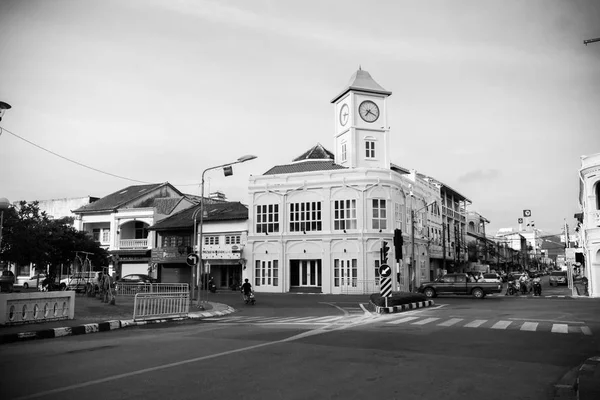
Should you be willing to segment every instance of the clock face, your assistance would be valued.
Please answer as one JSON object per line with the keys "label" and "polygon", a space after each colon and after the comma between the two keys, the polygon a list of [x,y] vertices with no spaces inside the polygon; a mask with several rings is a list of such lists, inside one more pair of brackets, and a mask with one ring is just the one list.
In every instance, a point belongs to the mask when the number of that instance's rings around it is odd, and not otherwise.
{"label": "clock face", "polygon": [[358,110],[360,115],[363,120],[369,123],[375,122],[379,117],[379,109],[377,105],[373,102],[369,100],[366,100],[361,103]]}
{"label": "clock face", "polygon": [[340,124],[344,127],[347,123],[349,119],[349,108],[347,104],[343,104],[340,111]]}

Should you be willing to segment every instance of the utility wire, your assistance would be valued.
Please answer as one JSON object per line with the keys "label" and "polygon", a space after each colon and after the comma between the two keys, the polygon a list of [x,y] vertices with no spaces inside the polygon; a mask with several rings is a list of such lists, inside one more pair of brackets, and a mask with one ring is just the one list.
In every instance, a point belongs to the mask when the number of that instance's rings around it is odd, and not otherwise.
{"label": "utility wire", "polygon": [[43,147],[24,138],[4,128],[0,128],[0,136],[4,132],[6,132],[40,149],[58,157],[70,162],[91,170],[107,175],[112,176],[117,178],[131,181],[139,183],[149,184],[153,183],[129,178],[104,171],[84,164],[61,155]]}

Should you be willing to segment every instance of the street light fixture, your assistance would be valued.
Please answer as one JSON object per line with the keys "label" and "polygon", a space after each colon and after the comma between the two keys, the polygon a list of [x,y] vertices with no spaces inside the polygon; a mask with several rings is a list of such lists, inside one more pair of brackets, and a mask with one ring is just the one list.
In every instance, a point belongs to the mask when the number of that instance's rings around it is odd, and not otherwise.
{"label": "street light fixture", "polygon": [[11,106],[7,103],[0,101],[0,121],[2,120],[2,116],[3,116],[6,110],[11,108]]}
{"label": "street light fixture", "polygon": [[202,248],[203,242],[202,238],[204,214],[205,213],[204,204],[204,183],[205,179],[204,177],[206,172],[212,170],[222,168],[224,169],[225,177],[233,174],[232,165],[252,160],[258,157],[254,155],[245,155],[240,157],[235,161],[207,168],[202,172],[201,185],[201,197],[199,229],[199,234],[197,234],[196,229],[197,229],[196,218],[198,211],[194,212],[193,219],[194,217],[194,240],[197,241],[198,251],[198,262],[196,266],[196,269],[193,274],[193,286],[198,285],[198,291],[197,306],[201,308],[201,293],[199,281],[200,279],[200,269],[203,265]]}
{"label": "street light fixture", "polygon": [[[411,262],[409,268],[409,292],[413,292],[416,288],[416,271],[415,248],[415,230],[414,226],[415,214],[422,210],[427,208],[437,202],[435,200],[416,210],[412,209],[412,201],[411,204]],[[412,194],[413,199],[416,198]]]}
{"label": "street light fixture", "polygon": [[2,240],[3,224],[4,210],[8,210],[11,206],[10,201],[6,198],[0,198],[0,253],[2,249]]}

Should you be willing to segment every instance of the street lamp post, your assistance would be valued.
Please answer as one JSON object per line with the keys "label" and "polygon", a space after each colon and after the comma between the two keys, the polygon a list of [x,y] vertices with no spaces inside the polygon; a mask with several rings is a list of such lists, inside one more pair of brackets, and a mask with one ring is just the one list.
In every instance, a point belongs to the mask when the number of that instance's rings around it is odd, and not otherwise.
{"label": "street lamp post", "polygon": [[[207,168],[202,172],[201,185],[201,205],[200,210],[199,233],[195,238],[198,242],[198,262],[196,266],[196,279],[195,283],[198,283],[199,290],[198,291],[197,307],[201,307],[201,291],[199,282],[200,278],[200,269],[203,265],[202,249],[203,241],[202,239],[204,215],[205,211],[204,206],[204,183],[205,179],[204,177],[206,172],[212,170],[222,168],[230,167],[235,164],[241,163],[255,159],[258,156],[250,155],[246,155],[239,158],[235,161],[212,167]],[[233,171],[229,170],[225,170],[226,176],[231,175]],[[194,225],[196,228],[195,220],[196,212],[194,215]]]}
{"label": "street lamp post", "polygon": [[8,210],[10,206],[10,203],[8,199],[4,198],[0,198],[0,251],[1,253],[2,246],[2,242],[3,224],[4,210]]}
{"label": "street lamp post", "polygon": [[[415,290],[416,282],[416,271],[415,248],[415,228],[414,226],[415,214],[424,209],[435,203],[435,200],[416,210],[415,211],[412,207],[413,202],[411,202],[411,260],[409,272],[409,292],[413,292]],[[414,195],[413,198],[414,201]]]}

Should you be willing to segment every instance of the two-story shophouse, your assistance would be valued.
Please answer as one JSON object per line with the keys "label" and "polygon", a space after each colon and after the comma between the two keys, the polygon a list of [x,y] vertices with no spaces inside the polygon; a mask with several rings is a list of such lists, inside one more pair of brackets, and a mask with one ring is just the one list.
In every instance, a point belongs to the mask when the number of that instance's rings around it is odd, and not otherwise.
{"label": "two-story shophouse", "polygon": [[[202,240],[202,267],[200,281],[204,281],[204,276],[212,276],[218,289],[229,288],[241,283],[242,271],[246,266],[246,260],[243,253],[247,238],[247,230],[248,208],[240,202],[216,201],[210,198],[205,200],[205,212],[202,225],[202,238],[199,237],[199,226],[201,206],[197,205],[176,213],[151,226],[149,230],[155,232],[155,240],[151,258],[152,263],[157,265],[158,278],[161,283],[193,283],[193,275],[192,270],[195,266],[190,267],[186,262],[187,255],[198,250],[198,240]],[[195,231],[198,236],[194,242],[194,223],[198,224]]]}
{"label": "two-story shophouse", "polygon": [[486,224],[490,224],[490,221],[479,213],[474,211],[467,212],[467,231],[466,236],[467,246],[468,262],[471,269],[476,265],[488,265],[489,261],[488,242],[490,241],[486,236]]}
{"label": "two-story shophouse", "polygon": [[584,257],[581,264],[584,276],[588,278],[588,291],[590,297],[600,297],[600,153],[587,156],[581,156],[581,167],[579,171],[580,186],[579,195],[579,202],[582,214],[579,232],[583,249],[583,253]]}
{"label": "two-story shophouse", "polygon": [[[401,282],[405,284],[412,278],[418,283],[430,278],[429,252],[430,242],[428,221],[435,219],[428,216],[440,201],[439,188],[408,170],[390,163],[390,132],[387,124],[388,112],[386,102],[391,93],[375,82],[368,72],[360,69],[351,78],[349,83],[331,102],[334,106],[333,152],[318,144],[287,164],[274,166],[262,175],[249,177],[249,193],[248,240],[245,253],[249,263],[243,275],[250,279],[257,291],[270,292],[370,293],[377,290],[381,247],[384,240],[392,249],[388,255],[388,264],[398,268]],[[393,244],[394,229],[401,229],[404,241],[402,262],[396,265]],[[408,267],[414,247],[414,271],[410,277]],[[416,229],[413,236],[410,223],[414,220]]]}
{"label": "two-story shophouse", "polygon": [[165,183],[129,186],[73,211],[76,216],[75,225],[76,229],[87,232],[111,254],[110,267],[109,273],[121,276],[132,274],[149,274],[156,277],[156,270],[150,265],[150,256],[153,240],[153,234],[148,232],[148,227],[174,213],[198,203],[196,198],[182,193],[166,181]]}

